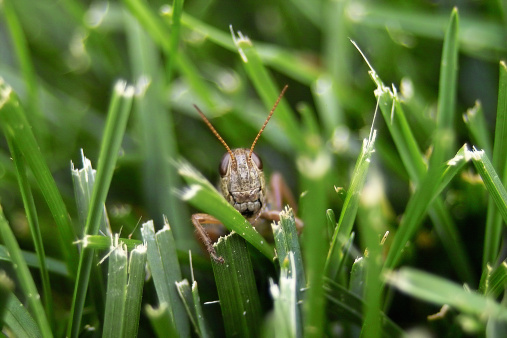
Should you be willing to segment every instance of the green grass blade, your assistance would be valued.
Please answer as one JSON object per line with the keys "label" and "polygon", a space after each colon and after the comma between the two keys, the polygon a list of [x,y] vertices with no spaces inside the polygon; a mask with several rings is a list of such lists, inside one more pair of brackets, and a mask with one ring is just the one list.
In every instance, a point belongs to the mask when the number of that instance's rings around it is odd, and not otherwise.
{"label": "green grass blade", "polygon": [[272,260],[275,256],[273,248],[267,242],[237,210],[224,199],[209,181],[208,181],[192,167],[187,163],[181,162],[177,164],[180,174],[190,186],[180,194],[182,199],[187,201],[200,210],[213,216],[221,221],[226,228],[237,233],[255,247],[269,259]]}
{"label": "green grass blade", "polygon": [[[50,257],[46,257],[45,261],[48,271],[55,274],[66,277],[70,277],[67,268],[66,264],[62,261]],[[35,253],[27,251],[22,251],[22,254],[28,266],[33,268],[40,269],[40,266],[38,257]],[[8,251],[4,245],[0,245],[0,261],[4,261],[11,262],[11,258],[8,253]]]}
{"label": "green grass blade", "polygon": [[145,278],[147,255],[147,249],[145,245],[138,245],[130,252],[128,272],[128,283],[126,289],[126,296],[124,314],[125,319],[123,328],[122,329],[122,337],[136,337],[138,333],[140,314],[142,301],[143,289]]}
{"label": "green grass blade", "polygon": [[274,284],[270,279],[270,292],[274,301],[274,311],[273,336],[282,338],[285,337],[302,337],[302,323],[301,314],[299,310],[299,291],[296,285],[297,281],[296,275],[297,270],[293,253],[289,252],[287,258],[282,266],[278,285]]}
{"label": "green grass blade", "polygon": [[[498,97],[497,114],[495,126],[495,135],[492,161],[494,169],[500,174],[501,181],[507,184],[507,167],[506,163],[507,143],[507,65],[502,61],[499,68],[499,86]],[[488,264],[495,264],[500,247],[502,227],[502,217],[491,197],[488,202],[483,259],[483,270]]]}
{"label": "green grass blade", "polygon": [[364,321],[361,330],[361,337],[379,337],[381,332],[381,309],[383,300],[381,274],[383,258],[383,249],[381,241],[385,227],[388,222],[385,218],[382,208],[380,196],[381,193],[376,193],[375,188],[366,190],[361,197],[360,206],[358,214],[359,230],[362,246],[367,253],[365,253],[365,273],[363,286],[364,290],[362,294],[364,303],[369,305],[363,310]]}
{"label": "green grass blade", "polygon": [[261,311],[259,297],[257,291],[250,255],[244,239],[236,234],[232,233],[224,237],[221,237],[214,247],[218,255],[225,259],[223,264],[212,261],[212,265],[218,292],[226,334],[228,336],[255,337],[259,334],[259,323],[261,319]]}
{"label": "green grass blade", "polygon": [[494,269],[488,265],[481,277],[481,282],[479,288],[479,292],[487,296],[495,298],[499,297],[502,292],[504,292],[505,288],[507,284],[507,262],[502,262],[499,266]]}
{"label": "green grass blade", "polygon": [[[375,71],[371,69],[370,74],[377,87],[375,93],[379,101],[379,107],[382,114],[392,136],[399,154],[411,180],[419,185],[427,171],[427,165],[417,143],[416,139],[408,123],[398,95],[385,86]],[[446,243],[445,248],[449,256],[454,261],[453,265],[462,278],[472,283],[474,279],[470,262],[468,255],[463,246],[462,241],[450,214],[441,198],[437,197],[432,207],[430,205],[429,214],[443,243]],[[457,165],[448,167],[445,172],[445,177],[451,179],[453,175],[461,166],[462,162],[455,157]],[[445,186],[443,180],[439,189],[443,189]]]}
{"label": "green grass blade", "polygon": [[172,323],[172,321],[169,308],[169,304],[167,302],[162,304],[156,309],[149,305],[146,305],[145,312],[151,323],[152,327],[155,332],[157,337],[178,337],[179,335],[175,327]]}
{"label": "green grass blade", "polygon": [[183,336],[188,336],[190,331],[189,324],[184,305],[178,294],[178,291],[175,282],[182,280],[180,268],[177,257],[176,249],[171,229],[166,222],[163,229],[155,233],[153,221],[149,221],[142,225],[141,230],[144,240],[147,244],[147,257],[157,293],[160,307],[167,305],[171,322],[165,325],[172,326],[174,331]]}
{"label": "green grass blade", "polygon": [[397,288],[401,291],[419,299],[439,305],[447,304],[462,312],[475,315],[484,318],[494,318],[507,321],[507,309],[493,300],[483,296],[473,291],[467,291],[461,286],[440,277],[429,274],[425,272],[410,268],[403,268],[398,271],[389,273],[386,277],[387,282]]}
{"label": "green grass blade", "polygon": [[482,106],[480,102],[476,101],[475,106],[471,108],[466,111],[463,115],[463,119],[465,124],[468,129],[475,147],[480,149],[484,149],[488,155],[488,156],[492,156],[492,147],[490,138],[491,136],[487,126],[487,124]]}
{"label": "green grass blade", "polygon": [[[272,226],[277,255],[281,270],[281,274],[278,285],[271,284],[271,293],[275,301],[275,317],[279,319],[288,318],[289,320],[284,328],[286,332],[290,332],[292,336],[301,337],[303,332],[302,312],[300,308],[299,304],[303,302],[303,295],[302,291],[306,286],[302,254],[300,249],[293,211],[287,207],[284,211],[280,212],[280,221],[277,223],[273,222]],[[282,337],[284,336],[283,332],[279,333],[278,328],[274,328],[277,336]]]}
{"label": "green grass blade", "polygon": [[338,224],[334,231],[333,237],[331,243],[326,262],[326,275],[331,278],[335,278],[339,265],[340,255],[340,238],[348,238],[351,232],[359,205],[360,192],[362,189],[365,181],[369,166],[371,157],[374,151],[375,137],[375,132],[370,140],[364,139],[361,152],[357,160],[353,174],[351,183],[347,193]]}
{"label": "green grass blade", "polygon": [[198,324],[197,315],[195,311],[195,307],[194,305],[192,291],[189,283],[187,279],[183,279],[182,281],[176,282],[176,286],[180,297],[184,305],[189,318],[191,322],[194,327],[197,336],[201,337],[202,335],[200,328]]}
{"label": "green grass blade", "polygon": [[329,186],[327,178],[330,174],[331,166],[330,154],[323,150],[314,154],[301,156],[297,160],[297,166],[301,179],[302,188],[305,192],[304,198],[301,199],[301,217],[305,225],[305,234],[302,240],[302,246],[306,249],[303,253],[307,283],[310,287],[306,292],[303,307],[303,315],[305,319],[303,331],[304,336],[315,337],[322,337],[325,319],[325,298],[322,286],[325,273],[326,255],[329,249],[327,239],[326,205],[328,205],[327,194]]}
{"label": "green grass blade", "polygon": [[55,220],[57,226],[60,246],[69,270],[73,274],[77,265],[77,251],[73,243],[75,237],[70,218],[64,203],[47,165],[44,160],[21,105],[16,95],[10,86],[8,85],[0,78],[0,122],[4,132],[18,147],[37,182]]}
{"label": "green grass blade", "polygon": [[126,325],[124,313],[125,309],[125,296],[127,281],[127,248],[120,244],[111,248],[112,251],[109,256],[108,262],[109,266],[108,267],[107,290],[105,306],[105,315],[102,334],[103,337],[122,337],[122,328]]}
{"label": "green grass blade", "polygon": [[16,169],[18,181],[28,222],[32,236],[40,268],[40,272],[42,281],[43,297],[46,313],[49,317],[52,324],[54,322],[53,298],[51,294],[51,286],[48,271],[46,266],[45,253],[39,224],[38,220],[36,207],[28,179],[26,173],[25,163],[21,153],[15,143],[8,137],[7,142],[8,140],[9,147]]}
{"label": "green grass blade", "polygon": [[41,303],[39,293],[26,263],[23,258],[20,248],[12,231],[1,209],[0,210],[0,234],[2,239],[8,250],[12,260],[14,270],[21,287],[23,293],[31,310],[39,329],[44,337],[53,337],[52,331],[43,307]]}
{"label": "green grass blade", "polygon": [[503,219],[504,222],[507,223],[507,192],[499,177],[484,151],[473,150],[471,153],[472,160],[485,185],[497,208],[499,213]]}
{"label": "green grass blade", "polygon": [[[128,85],[123,81],[119,81],[115,86],[109,108],[108,115],[100,152],[97,172],[85,228],[85,234],[94,235],[98,232],[103,214],[103,209],[123,137],[131,108],[134,92],[134,88]],[[78,270],[77,282],[75,286],[71,311],[70,322],[67,328],[67,335],[71,337],[77,337],[80,330],[80,324],[87,292],[91,269],[94,255],[94,251],[90,249],[83,249],[80,258]]]}
{"label": "green grass blade", "polygon": [[34,320],[28,311],[18,299],[14,294],[10,294],[7,300],[5,309],[4,320],[5,325],[11,330],[15,337],[35,337],[33,338],[43,337],[42,333]]}
{"label": "green grass blade", "polygon": [[[458,11],[455,7],[451,13],[450,21],[445,34],[441,63],[439,82],[437,117],[437,128],[447,133],[453,133],[453,129],[456,111],[456,92],[457,84],[458,54],[459,45],[458,36],[459,32]],[[448,149],[453,149],[453,146],[448,146]],[[453,139],[449,140],[454,143]]]}
{"label": "green grass blade", "polygon": [[[86,218],[88,214],[95,180],[95,171],[92,167],[91,162],[84,154],[84,150],[81,150],[82,165],[83,169],[75,169],[73,164],[71,161],[71,172],[73,181],[74,193],[76,200],[76,204],[81,226],[76,225],[76,232],[79,238],[84,238],[85,234]],[[104,235],[112,236],[112,232],[106,215],[106,210],[104,205],[103,209],[102,216],[99,228]]]}

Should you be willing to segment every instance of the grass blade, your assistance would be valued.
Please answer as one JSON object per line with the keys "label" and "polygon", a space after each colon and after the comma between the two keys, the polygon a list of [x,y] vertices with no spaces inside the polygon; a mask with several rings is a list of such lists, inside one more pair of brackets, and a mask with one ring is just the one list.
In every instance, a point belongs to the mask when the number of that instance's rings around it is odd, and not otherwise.
{"label": "grass blade", "polygon": [[326,276],[333,278],[335,277],[339,266],[340,252],[340,246],[341,238],[348,238],[350,235],[359,205],[359,197],[365,181],[369,166],[371,157],[374,151],[375,137],[376,133],[374,132],[370,140],[364,139],[361,152],[357,160],[350,185],[347,193],[338,224],[334,231],[333,237],[331,242],[331,246],[328,253],[326,263]]}
{"label": "grass blade", "polygon": [[41,333],[45,337],[51,337],[53,336],[51,328],[41,303],[39,293],[26,263],[23,258],[20,248],[12,231],[1,209],[0,210],[0,236],[7,248],[12,260],[14,270],[21,287],[22,292],[27,299],[28,304]]}
{"label": "grass blade", "polygon": [[507,192],[499,177],[484,151],[473,150],[471,153],[472,160],[478,172],[482,178],[487,190],[495,203],[499,213],[503,219],[503,221],[507,223]]}
{"label": "grass blade", "polygon": [[167,303],[163,303],[156,309],[149,305],[145,306],[145,312],[151,323],[152,327],[156,333],[156,337],[178,337],[179,335],[175,327],[172,323],[172,321],[169,308],[169,304]]}
{"label": "grass blade", "polygon": [[130,253],[128,273],[128,283],[126,287],[126,296],[124,314],[124,325],[122,329],[122,337],[136,337],[138,333],[140,314],[145,277],[147,254],[147,247],[144,245],[138,245]]}
{"label": "grass blade", "polygon": [[103,337],[122,337],[122,327],[126,325],[124,314],[125,308],[125,296],[127,280],[127,250],[125,246],[120,244],[111,248],[112,251],[109,256],[108,262],[109,266],[108,267],[107,290],[105,308],[105,315],[102,334]]}
{"label": "grass blade", "polygon": [[260,303],[249,253],[244,239],[237,234],[232,233],[224,237],[222,237],[213,245],[218,255],[224,258],[225,263],[221,264],[212,260],[212,265],[218,292],[223,319],[227,336],[256,337],[260,331],[259,323],[261,319],[261,314]]}
{"label": "grass blade", "polygon": [[[128,85],[123,81],[119,81],[115,86],[108,113],[107,121],[98,162],[98,168],[87,218],[85,233],[90,235],[94,235],[98,232],[103,214],[103,208],[109,188],[121,144],[125,130],[132,103],[134,88]],[[67,329],[67,335],[71,337],[77,337],[80,330],[80,325],[94,255],[94,251],[90,249],[83,249],[80,258],[78,270],[77,282],[75,286],[71,311],[70,322]]]}
{"label": "grass blade", "polygon": [[493,300],[483,296],[473,291],[467,291],[461,286],[439,277],[411,268],[403,268],[398,271],[389,273],[386,277],[387,282],[397,288],[401,291],[419,299],[439,305],[447,304],[462,312],[472,314],[482,318],[494,318],[507,321],[507,309]]}
{"label": "grass blade", "polygon": [[[494,169],[501,175],[500,177],[503,183],[507,183],[507,160],[505,155],[507,152],[507,65],[502,61],[499,68],[499,86],[498,97],[497,114],[495,126],[495,135],[492,161]],[[502,227],[502,216],[490,197],[488,204],[483,259],[483,270],[488,264],[495,264],[500,246]]]}
{"label": "grass blade", "polygon": [[465,124],[468,129],[475,146],[480,149],[484,149],[488,155],[488,156],[492,156],[492,147],[490,137],[490,133],[488,129],[487,124],[482,106],[480,102],[476,101],[475,106],[471,108],[466,111],[463,115],[463,119]]}
{"label": "grass blade", "polygon": [[325,319],[325,298],[322,286],[325,273],[326,255],[329,249],[327,238],[326,206],[328,205],[327,195],[328,183],[327,178],[330,174],[331,166],[330,154],[322,150],[317,153],[298,157],[297,166],[302,182],[302,187],[305,192],[304,198],[301,199],[301,217],[305,225],[305,231],[307,235],[303,237],[305,269],[307,276],[307,283],[310,287],[306,292],[303,307],[305,321],[303,332],[304,336],[315,337],[322,337]]}
{"label": "grass blade", "polygon": [[46,312],[50,317],[50,322],[54,324],[53,298],[51,294],[51,286],[48,272],[46,264],[46,257],[42,237],[38,220],[36,207],[28,179],[26,173],[25,163],[21,153],[15,142],[8,137],[7,139],[12,157],[16,168],[17,178],[23,201],[28,222],[32,236],[36,253],[37,254],[42,282],[43,296]]}
{"label": "grass blade", "polygon": [[15,142],[32,172],[36,180],[54,218],[56,223],[62,252],[70,272],[74,274],[77,264],[77,251],[73,243],[75,236],[69,215],[55,182],[44,160],[39,147],[17,97],[10,86],[5,83],[0,77],[0,121],[5,135]]}
{"label": "grass blade", "polygon": [[275,318],[278,318],[277,322],[283,321],[285,317],[289,319],[281,333],[275,326],[276,336],[282,337],[287,336],[282,332],[291,333],[290,336],[301,337],[303,332],[302,323],[303,325],[302,315],[300,305],[303,301],[303,295],[302,291],[306,286],[302,255],[299,244],[294,215],[292,209],[287,207],[284,211],[280,212],[280,222],[277,223],[273,222],[272,226],[277,255],[281,270],[279,285],[271,284],[271,293],[275,303]]}
{"label": "grass blade", "polygon": [[5,314],[3,319],[5,324],[11,331],[15,337],[43,337],[36,322],[34,320],[28,311],[18,299],[14,294],[10,294],[8,298],[6,298]]}
{"label": "grass blade", "polygon": [[299,309],[299,291],[296,285],[297,281],[296,275],[298,271],[295,264],[295,259],[293,253],[289,252],[287,258],[282,266],[278,285],[274,284],[270,279],[270,292],[274,301],[274,321],[273,325],[274,329],[273,336],[282,338],[285,337],[302,337],[302,324],[301,313]]}
{"label": "grass blade", "polygon": [[166,307],[170,318],[170,323],[164,324],[172,327],[170,332],[176,332],[181,336],[188,336],[190,331],[188,320],[184,305],[178,294],[178,291],[175,282],[182,280],[180,268],[177,257],[175,244],[169,224],[165,224],[163,229],[155,233],[153,221],[149,221],[142,225],[141,230],[144,240],[147,244],[147,257],[150,268],[157,293],[160,308]]}
{"label": "grass blade", "polygon": [[[47,256],[45,260],[48,271],[55,274],[66,277],[70,277],[68,272],[67,267],[64,262],[55,259]],[[39,259],[35,253],[27,251],[22,250],[22,254],[28,266],[33,268],[40,269]],[[8,253],[8,251],[4,245],[0,245],[0,261],[4,261],[11,262],[11,258]]]}

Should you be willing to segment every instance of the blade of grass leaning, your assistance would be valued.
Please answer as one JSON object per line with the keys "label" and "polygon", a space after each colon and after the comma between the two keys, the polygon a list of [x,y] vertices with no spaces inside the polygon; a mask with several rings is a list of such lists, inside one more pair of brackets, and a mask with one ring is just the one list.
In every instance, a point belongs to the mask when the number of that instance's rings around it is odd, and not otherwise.
{"label": "blade of grass leaning", "polygon": [[492,164],[483,150],[474,150],[470,152],[475,167],[482,179],[489,193],[496,205],[498,211],[506,224],[507,222],[507,192]]}
{"label": "blade of grass leaning", "polygon": [[27,220],[33,240],[34,245],[39,264],[42,283],[43,299],[45,306],[46,313],[49,317],[50,323],[54,323],[53,298],[51,292],[51,286],[48,271],[46,265],[46,257],[39,224],[38,220],[36,207],[28,179],[26,173],[26,169],[24,160],[20,151],[16,144],[8,136],[7,138],[9,147],[16,170],[17,178],[27,218]]}
{"label": "blade of grass leaning", "polygon": [[481,318],[495,318],[503,321],[507,321],[507,309],[503,306],[492,299],[470,290],[465,290],[462,286],[437,276],[411,268],[402,268],[398,271],[389,272],[386,276],[386,281],[399,290],[407,294],[427,302],[433,303],[441,306],[446,304],[464,313],[478,316]]}
{"label": "blade of grass leaning", "polygon": [[12,231],[3,213],[3,211],[0,207],[0,236],[7,248],[12,260],[12,265],[21,289],[25,297],[40,331],[44,337],[52,337],[53,335],[49,322],[43,308],[37,288],[26,263],[23,258],[20,248]]}
{"label": "blade of grass leaning", "polygon": [[322,288],[325,271],[326,255],[329,249],[327,239],[326,207],[328,203],[328,178],[331,173],[331,161],[330,156],[325,150],[319,149],[313,154],[301,155],[296,161],[302,187],[305,192],[304,198],[301,198],[300,214],[305,226],[305,233],[310,234],[303,237],[305,270],[309,287],[305,294],[303,306],[303,315],[305,319],[303,331],[303,336],[316,337],[322,337],[325,319],[325,301],[324,292]]}
{"label": "blade of grass leaning", "polygon": [[172,113],[166,113],[169,108],[164,96],[171,81],[168,77],[177,57],[178,37],[171,32],[169,45],[163,50],[168,60],[165,66],[160,62],[159,52],[149,35],[143,30],[141,25],[130,15],[125,15],[125,24],[128,40],[130,63],[134,75],[138,82],[138,89],[135,104],[140,151],[143,155],[142,167],[144,194],[151,216],[157,224],[163,222],[162,215],[167,215],[180,249],[196,248],[192,230],[187,224],[189,217],[184,204],[171,191],[172,187],[181,186],[181,179],[173,166],[168,165],[169,160],[177,158],[178,146]]}
{"label": "blade of grass leaning", "polygon": [[212,259],[212,265],[216,283],[225,330],[227,336],[253,337],[257,337],[260,329],[261,315],[260,301],[255,282],[254,274],[249,252],[244,239],[234,232],[224,237],[222,237],[213,245],[218,255],[224,259],[224,263],[218,263]]}
{"label": "blade of grass leaning", "polygon": [[[365,302],[342,286],[329,278],[325,278],[324,290],[328,303],[327,311],[331,320],[335,320],[343,322],[344,324],[353,323],[359,326],[365,325],[364,324],[362,315],[366,306]],[[381,327],[382,337],[402,337],[407,336],[401,328],[382,312],[380,313],[382,326]]]}
{"label": "blade of grass leaning", "polygon": [[[68,272],[67,267],[64,262],[50,257],[46,257],[45,260],[48,271],[55,274],[66,277],[70,277]],[[21,251],[24,259],[29,267],[33,268],[40,269],[40,266],[38,258],[36,254],[30,251]],[[7,249],[4,245],[0,245],[0,261],[4,261],[11,262],[11,258],[8,253]]]}
{"label": "blade of grass leaning", "polygon": [[364,139],[361,152],[357,160],[352,176],[352,180],[346,196],[337,226],[335,229],[327,257],[326,262],[326,277],[335,278],[339,266],[340,256],[340,242],[339,238],[348,238],[351,232],[359,204],[360,191],[362,190],[365,181],[369,166],[371,157],[374,151],[376,132],[374,131],[370,139]]}
{"label": "blade of grass leaning", "polygon": [[174,241],[170,226],[166,223],[163,228],[159,232],[155,233],[153,221],[145,222],[141,227],[141,232],[143,236],[143,240],[147,243],[147,256],[148,262],[152,275],[159,302],[159,308],[167,306],[167,309],[171,323],[163,324],[172,327],[171,332],[177,332],[181,336],[188,336],[190,332],[189,324],[184,305],[178,294],[177,288],[175,283],[182,279]]}
{"label": "blade of grass leaning", "polygon": [[[265,106],[267,107],[267,111],[271,110],[281,90],[277,89],[277,85],[268,71],[263,64],[251,40],[238,31],[236,36],[231,26],[231,30],[232,38],[236,46],[246,72]],[[307,148],[300,128],[296,121],[294,113],[285,100],[283,98],[279,103],[276,109],[277,119],[283,130],[291,142],[294,149],[298,149],[298,151],[302,151]]]}
{"label": "blade of grass leaning", "polygon": [[[85,233],[89,235],[94,235],[98,232],[103,214],[103,208],[109,188],[131,108],[134,92],[134,88],[123,81],[118,81],[115,86],[109,108],[98,163],[98,167],[87,218],[87,222],[85,228]],[[88,283],[94,255],[94,251],[90,249],[83,249],[79,261],[77,280],[74,291],[70,320],[67,330],[67,335],[71,337],[77,337],[80,330],[80,326],[84,304],[88,287]]]}
{"label": "blade of grass leaning", "polygon": [[179,193],[181,198],[191,204],[198,209],[213,216],[222,222],[226,228],[237,233],[241,236],[267,257],[268,259],[273,260],[275,256],[274,250],[266,241],[240,213],[221,196],[211,183],[207,180],[189,164],[184,162],[180,162],[176,164],[180,174],[190,186],[185,190]]}
{"label": "blade of grass leaning", "polygon": [[108,266],[107,289],[105,307],[105,316],[103,324],[102,337],[122,337],[122,327],[126,324],[124,315],[125,307],[125,296],[127,281],[127,273],[128,269],[127,262],[127,248],[123,245],[119,244],[111,247],[112,253],[111,251],[108,257]]}
{"label": "blade of grass leaning", "polygon": [[56,223],[59,237],[58,241],[61,247],[62,252],[69,271],[73,276],[76,268],[78,259],[77,250],[73,244],[75,236],[70,218],[60,193],[45,161],[21,105],[16,95],[10,86],[0,77],[0,123],[5,135],[9,137],[18,147],[35,178],[54,218]]}
{"label": "blade of grass leaning", "polygon": [[128,272],[128,283],[126,287],[126,296],[124,314],[125,319],[122,331],[122,337],[137,337],[138,333],[140,315],[142,300],[143,290],[145,279],[147,255],[147,249],[146,245],[138,245],[130,252]]}
{"label": "blade of grass leaning", "polygon": [[476,147],[480,149],[484,149],[487,155],[492,157],[492,147],[490,138],[491,136],[487,126],[486,118],[485,118],[483,109],[480,101],[476,101],[475,105],[467,110],[463,115],[463,120],[471,136],[473,142]]}
{"label": "blade of grass leaning", "polygon": [[[507,184],[507,160],[505,155],[507,152],[507,65],[501,60],[499,70],[499,88],[498,95],[497,114],[495,126],[495,136],[494,140],[492,161],[494,169],[501,175],[500,178],[504,184]],[[493,202],[492,196],[488,200],[484,246],[482,267],[485,268],[488,263],[494,265],[496,261],[500,247],[501,235],[503,227],[502,222],[502,217],[498,209]]]}
{"label": "blade of grass leaning", "polygon": [[[403,162],[412,180],[419,186],[425,174],[427,175],[427,168],[414,136],[408,124],[395,88],[393,86],[394,94],[389,88],[385,86],[360,49],[356,46],[370,68],[370,75],[377,86],[375,93],[378,99],[379,106]],[[471,265],[455,225],[452,219],[439,196],[434,201],[435,206],[429,210],[429,214],[433,221],[438,234],[451,258],[457,271],[463,279],[470,282],[474,281]],[[435,166],[440,166],[439,160],[443,160],[443,154],[448,150],[438,148],[432,154],[432,161]],[[440,110],[453,112],[453,100],[446,100],[446,104],[441,104]],[[448,30],[457,30],[457,13],[451,15],[451,19]],[[452,74],[448,74],[447,82],[441,81],[448,92],[455,84],[447,85],[448,82],[456,81]],[[446,48],[453,51],[448,53],[442,58],[442,62],[448,58],[454,58],[453,53],[457,52],[452,48]],[[435,132],[435,138],[442,139],[444,132],[440,131]],[[451,40],[455,38],[455,34],[448,34]],[[449,67],[445,67],[442,72],[449,71]],[[456,40],[449,44],[455,46]],[[401,231],[412,231],[406,228]],[[441,142],[433,142],[436,144]]]}
{"label": "blade of grass leaning", "polygon": [[14,335],[14,337],[43,337],[42,333],[37,324],[26,308],[12,292],[6,300],[6,304],[5,311],[3,319],[5,324]]}
{"label": "blade of grass leaning", "polygon": [[[373,80],[377,85],[377,89],[375,93],[379,101],[379,107],[405,167],[412,181],[418,185],[427,171],[427,165],[405,116],[399,97],[394,87],[393,88],[394,92],[384,85],[382,81],[370,65],[370,74]],[[450,214],[441,197],[437,196],[429,210],[429,214],[433,222],[438,235],[441,239],[442,243],[446,243],[445,248],[457,271],[462,278],[470,283],[474,281],[471,264],[467,252],[463,246],[460,236]],[[447,177],[452,178],[452,172],[461,168],[462,162],[455,157],[457,165],[450,165],[445,172]],[[439,189],[443,189],[445,186],[442,182]]]}
{"label": "blade of grass leaning", "polygon": [[[272,283],[270,288],[272,296],[275,301],[275,317],[281,320],[287,315],[289,320],[285,328],[292,336],[301,337],[303,332],[302,310],[299,304],[303,303],[303,291],[306,287],[306,283],[302,256],[300,248],[294,215],[291,208],[287,207],[280,214],[280,222],[272,222],[272,227],[278,260],[281,268],[281,273],[278,286]],[[284,335],[276,330],[278,336],[283,337]],[[277,310],[276,301],[280,302]]]}

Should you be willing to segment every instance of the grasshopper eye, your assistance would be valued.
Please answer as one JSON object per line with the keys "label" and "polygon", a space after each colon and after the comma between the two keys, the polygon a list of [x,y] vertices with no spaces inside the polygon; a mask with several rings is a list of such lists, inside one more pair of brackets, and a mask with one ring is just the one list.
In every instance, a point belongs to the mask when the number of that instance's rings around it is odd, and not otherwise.
{"label": "grasshopper eye", "polygon": [[251,158],[253,162],[254,162],[258,169],[263,169],[263,164],[259,156],[254,152],[252,152]]}
{"label": "grasshopper eye", "polygon": [[219,172],[222,178],[223,177],[227,174],[230,160],[230,155],[229,153],[225,153],[221,160],[219,167]]}

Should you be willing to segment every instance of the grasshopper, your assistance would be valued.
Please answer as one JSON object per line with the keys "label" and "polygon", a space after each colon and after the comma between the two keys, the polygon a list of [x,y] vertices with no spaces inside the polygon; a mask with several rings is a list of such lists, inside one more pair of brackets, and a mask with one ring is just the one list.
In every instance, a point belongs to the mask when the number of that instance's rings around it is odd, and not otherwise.
{"label": "grasshopper", "polygon": [[[288,87],[287,84],[283,89],[250,148],[241,148],[231,149],[215,129],[210,122],[198,107],[194,105],[199,114],[209,128],[226,149],[227,151],[223,156],[219,165],[220,182],[219,187],[224,198],[253,225],[260,218],[270,221],[278,221],[283,199],[296,211],[295,199],[280,173],[273,173],[270,182],[270,191],[266,187],[262,160],[253,150],[259,138],[273,114],[276,108]],[[221,222],[211,215],[202,213],[192,214],[192,222],[210,255],[216,262],[223,263],[223,258],[218,256],[213,246],[213,242],[202,224],[221,224]],[[297,225],[300,230],[303,223],[297,218]],[[276,210],[269,210],[272,206]]]}

